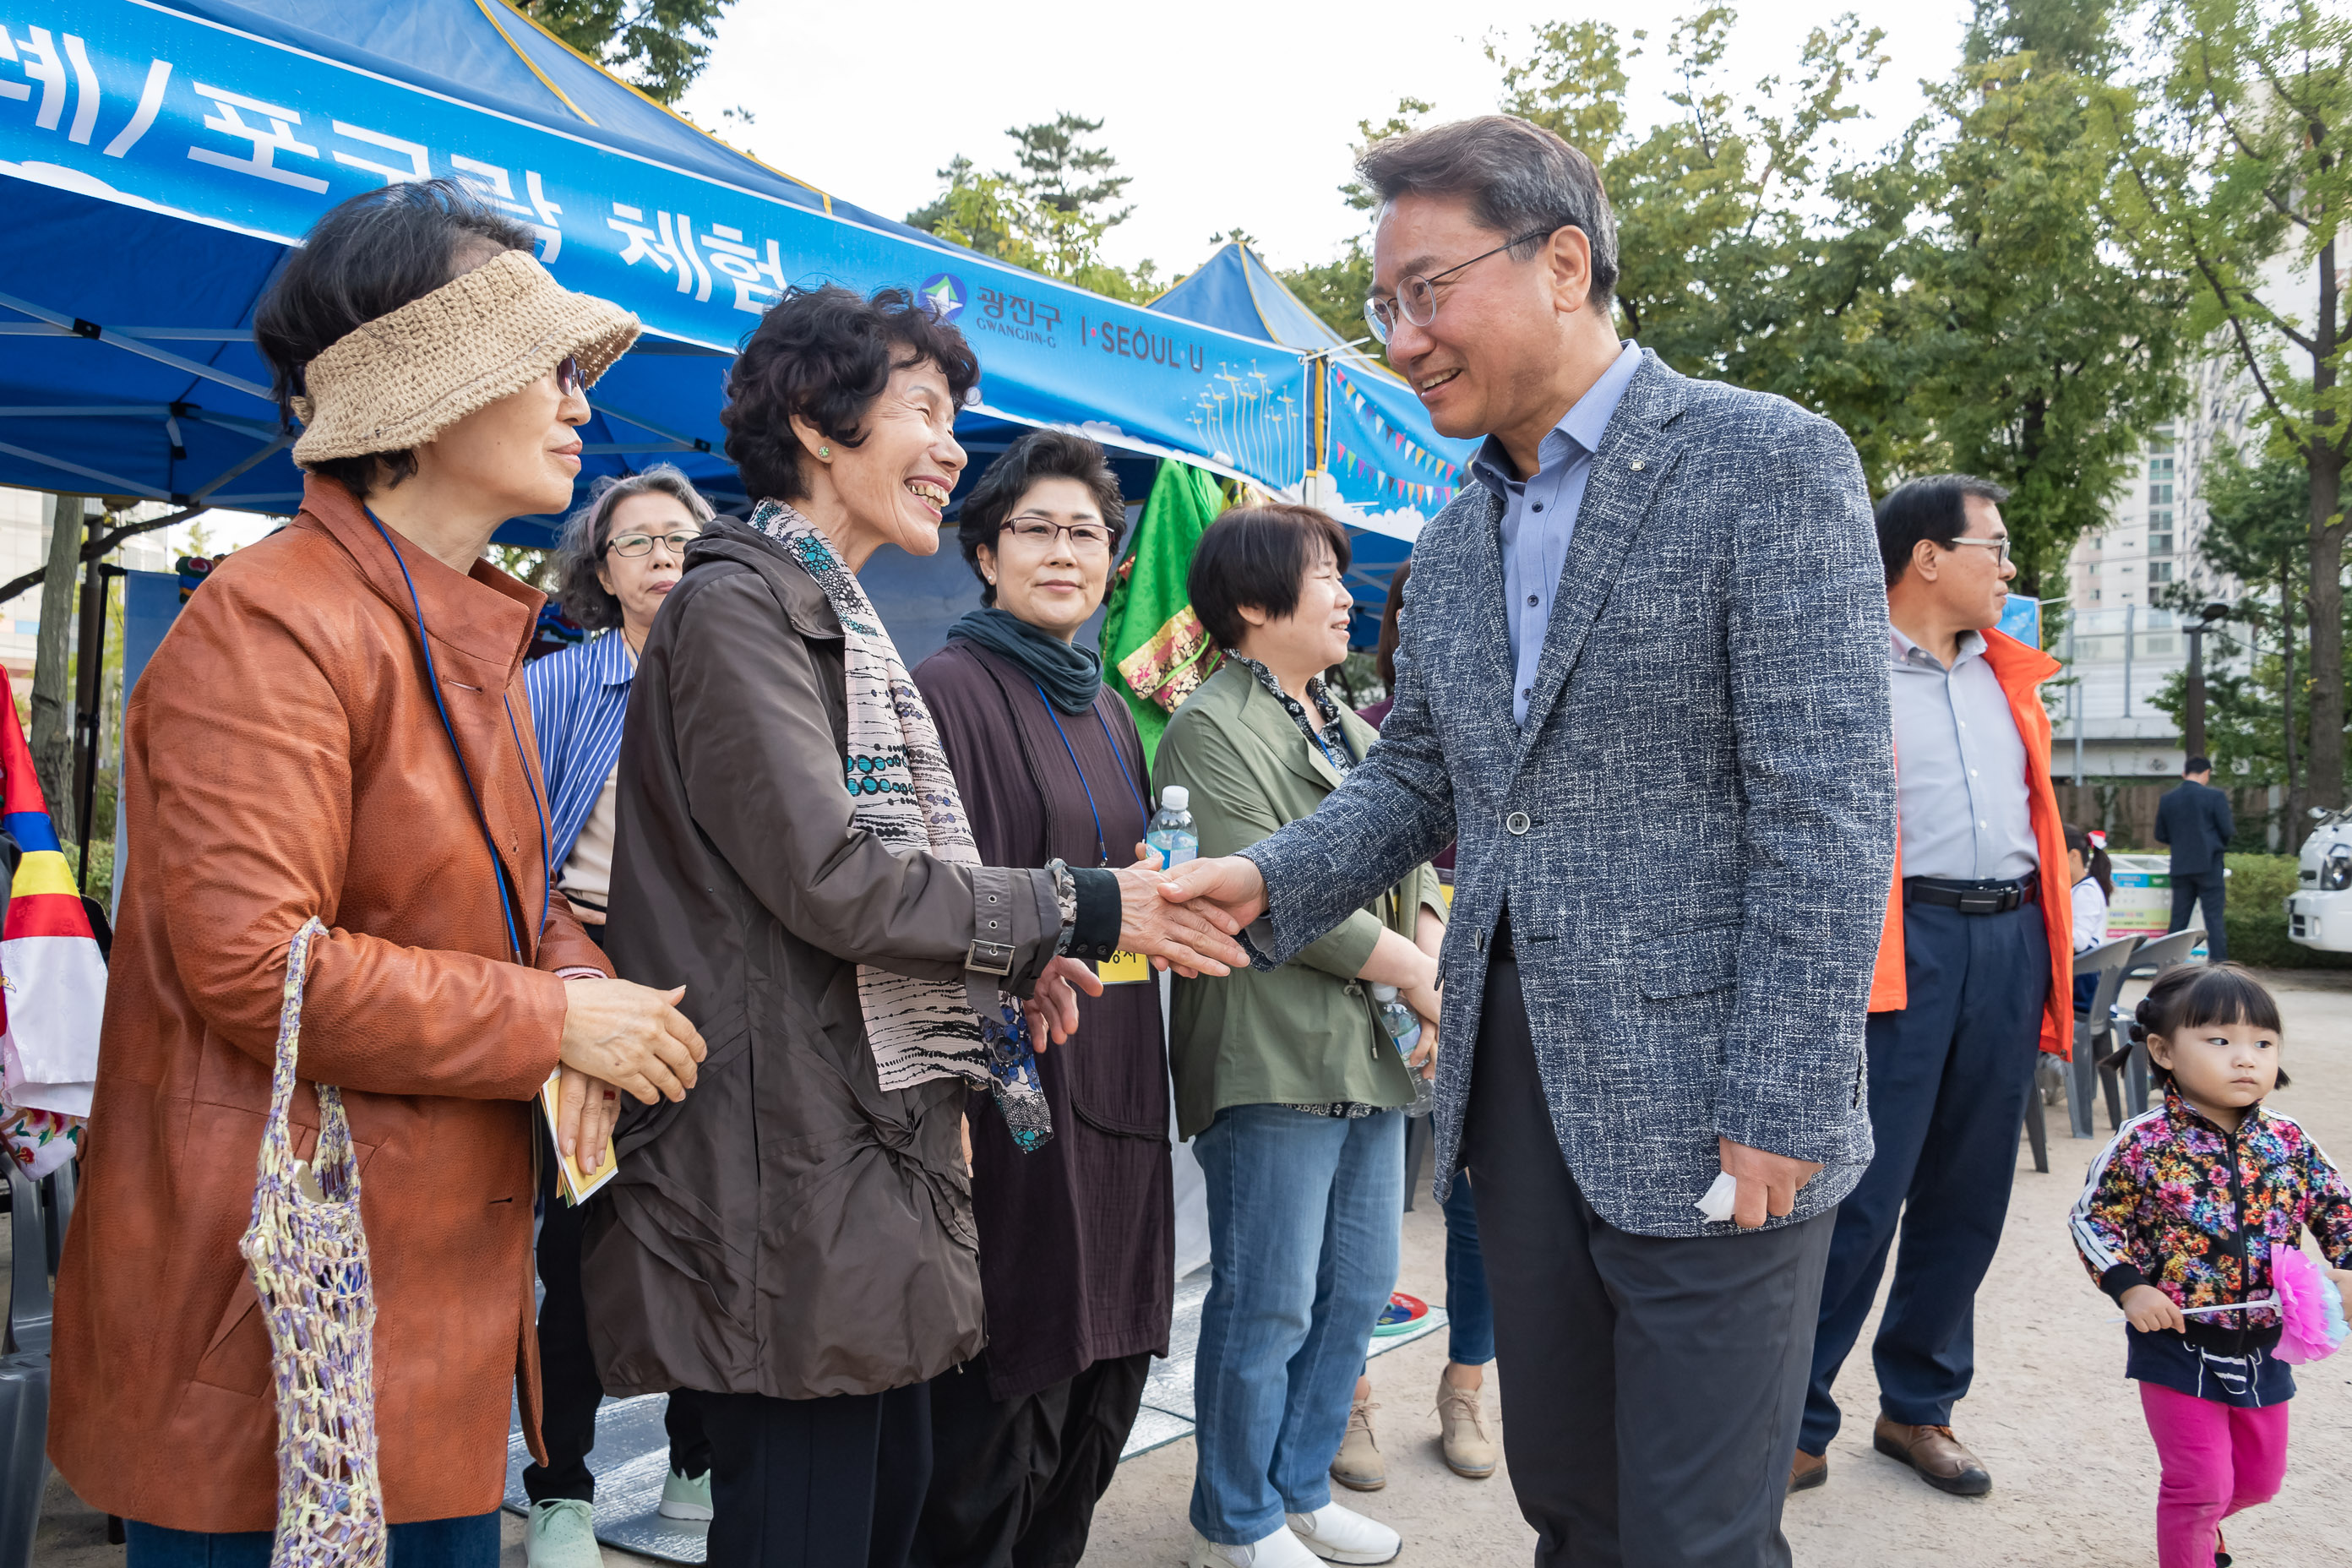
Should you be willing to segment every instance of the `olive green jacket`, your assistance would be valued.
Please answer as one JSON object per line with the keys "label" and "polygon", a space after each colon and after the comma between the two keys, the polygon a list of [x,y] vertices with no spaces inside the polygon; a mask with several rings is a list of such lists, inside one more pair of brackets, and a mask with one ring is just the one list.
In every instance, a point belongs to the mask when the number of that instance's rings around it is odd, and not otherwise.
{"label": "olive green jacket", "polygon": [[[1425,863],[1276,971],[1240,970],[1227,977],[1174,980],[1170,1048],[1180,1136],[1195,1137],[1226,1106],[1265,1103],[1307,1104],[1343,1101],[1402,1108],[1413,1099],[1410,1076],[1374,1014],[1369,984],[1356,979],[1385,925],[1412,940],[1421,907],[1446,914],[1438,877]],[[1203,858],[1231,855],[1314,811],[1342,778],[1247,668],[1228,661],[1172,715],[1151,771],[1156,784],[1186,786]],[[1359,758],[1370,747],[1378,732],[1350,712],[1341,721]]]}

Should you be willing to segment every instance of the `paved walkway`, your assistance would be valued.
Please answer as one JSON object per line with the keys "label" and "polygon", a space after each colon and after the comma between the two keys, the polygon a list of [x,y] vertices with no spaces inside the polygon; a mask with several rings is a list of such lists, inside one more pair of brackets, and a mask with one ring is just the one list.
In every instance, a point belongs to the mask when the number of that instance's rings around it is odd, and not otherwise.
{"label": "paved walkway", "polygon": [[[2152,1560],[2156,1466],[2132,1386],[2121,1378],[2122,1331],[2076,1261],[2063,1223],[2096,1143],[2065,1139],[2063,1108],[2053,1108],[2053,1173],[2036,1174],[2022,1143],[2008,1233],[1979,1302],[1977,1387],[1957,1415],[1957,1429],[1995,1472],[1994,1494],[1979,1500],[1947,1498],[1868,1448],[1875,1385],[1864,1356],[1849,1365],[1839,1388],[1850,1423],[1832,1447],[1830,1484],[1791,1500],[1786,1525],[1803,1568],[2145,1568]],[[1526,1568],[1534,1539],[1515,1509],[1505,1473],[1480,1483],[1454,1478],[1438,1458],[1431,1405],[1445,1352],[1442,1332],[1399,1349],[1374,1363],[1379,1428],[1391,1479],[1385,1491],[1350,1501],[1403,1531],[1408,1544],[1400,1563],[1465,1568]],[[2237,1561],[2252,1568],[2312,1568],[2352,1561],[2344,1541],[2352,1500],[2352,1352],[2299,1373],[2293,1455],[2282,1498],[2243,1517],[2230,1532]],[[2284,1059],[2296,1079],[2273,1103],[2301,1119],[2340,1162],[2352,1162],[2352,982],[2273,974],[2289,1030]],[[1087,1563],[1103,1568],[1175,1568],[1183,1559],[1194,1448],[1187,1437],[1129,1460],[1102,1503]],[[101,1521],[55,1484],[35,1561],[46,1568],[116,1568],[121,1552],[102,1544]],[[1443,1225],[1426,1200],[1405,1221],[1402,1289],[1442,1301]],[[522,1568],[520,1521],[509,1517],[504,1568]],[[647,1560],[608,1549],[613,1568],[633,1568]]]}

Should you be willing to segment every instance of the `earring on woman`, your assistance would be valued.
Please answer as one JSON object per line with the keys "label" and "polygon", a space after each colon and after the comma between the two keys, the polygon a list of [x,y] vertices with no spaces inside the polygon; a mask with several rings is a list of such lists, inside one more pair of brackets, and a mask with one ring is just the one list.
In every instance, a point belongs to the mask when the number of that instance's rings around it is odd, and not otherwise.
{"label": "earring on woman", "polygon": [[818,456],[824,460],[830,460],[830,446],[821,446]]}

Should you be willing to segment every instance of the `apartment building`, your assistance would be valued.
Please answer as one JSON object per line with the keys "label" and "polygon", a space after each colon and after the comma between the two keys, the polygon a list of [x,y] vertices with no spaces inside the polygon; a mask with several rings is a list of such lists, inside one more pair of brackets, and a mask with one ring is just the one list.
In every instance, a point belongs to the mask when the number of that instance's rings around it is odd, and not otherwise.
{"label": "apartment building", "polygon": [[[2198,548],[2209,519],[2203,504],[2202,474],[2220,448],[2247,445],[2255,396],[2232,356],[2215,353],[2192,367],[2191,405],[2184,416],[2154,431],[2104,525],[2079,539],[2065,567],[2066,620],[2053,652],[2068,665],[2073,684],[2051,689],[2055,773],[2062,779],[2166,779],[2177,774],[2185,759],[2172,718],[2148,701],[2187,663],[2189,645],[2179,613],[2165,605],[2181,585],[2198,601],[2235,599],[2242,589],[2205,564]],[[2219,637],[2208,637],[2204,654],[2208,670],[2229,668],[2234,659]]]}

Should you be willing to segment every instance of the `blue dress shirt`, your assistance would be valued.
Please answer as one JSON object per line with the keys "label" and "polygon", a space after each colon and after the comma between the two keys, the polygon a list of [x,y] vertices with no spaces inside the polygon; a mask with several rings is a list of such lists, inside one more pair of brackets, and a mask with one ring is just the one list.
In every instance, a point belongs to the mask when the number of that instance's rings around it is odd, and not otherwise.
{"label": "blue dress shirt", "polygon": [[1499,530],[1508,628],[1515,654],[1514,719],[1525,723],[1537,670],[1594,453],[1643,357],[1637,343],[1627,339],[1614,363],[1539,443],[1538,472],[1524,479],[1514,477],[1508,457],[1491,435],[1472,461],[1472,473],[1504,503]]}
{"label": "blue dress shirt", "polygon": [[617,628],[597,634],[582,645],[534,660],[523,671],[548,798],[551,843],[550,865],[559,878],[616,763],[635,661]]}

